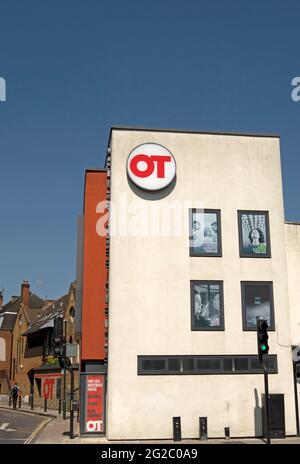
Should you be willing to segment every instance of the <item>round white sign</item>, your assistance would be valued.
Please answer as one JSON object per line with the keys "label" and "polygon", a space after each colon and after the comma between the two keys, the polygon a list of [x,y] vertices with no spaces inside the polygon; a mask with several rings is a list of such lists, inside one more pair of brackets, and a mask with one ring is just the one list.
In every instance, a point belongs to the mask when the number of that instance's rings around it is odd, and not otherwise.
{"label": "round white sign", "polygon": [[127,161],[127,172],[129,177],[133,183],[143,189],[150,190],[159,190],[164,188],[172,182],[176,173],[176,165],[175,160],[171,152],[166,148],[161,145],[154,143],[147,143],[137,146],[129,155]]}

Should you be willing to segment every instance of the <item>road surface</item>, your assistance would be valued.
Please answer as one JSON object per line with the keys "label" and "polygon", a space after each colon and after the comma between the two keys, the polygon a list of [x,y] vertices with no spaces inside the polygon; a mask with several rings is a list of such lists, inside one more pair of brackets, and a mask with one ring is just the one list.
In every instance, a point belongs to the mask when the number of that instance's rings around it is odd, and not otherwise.
{"label": "road surface", "polygon": [[0,409],[0,444],[23,444],[30,438],[34,431],[48,419],[45,417],[17,411]]}

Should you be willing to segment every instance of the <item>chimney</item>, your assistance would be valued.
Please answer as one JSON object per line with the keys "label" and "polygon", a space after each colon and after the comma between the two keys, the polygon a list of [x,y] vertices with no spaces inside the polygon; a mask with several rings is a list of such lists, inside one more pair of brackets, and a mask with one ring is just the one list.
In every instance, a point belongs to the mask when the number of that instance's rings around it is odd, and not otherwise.
{"label": "chimney", "polygon": [[0,292],[0,310],[2,308],[3,304],[3,294],[1,290]]}
{"label": "chimney", "polygon": [[30,287],[30,285],[28,281],[23,281],[22,285],[21,286],[21,301],[25,306],[29,307],[29,299],[30,291],[29,293]]}

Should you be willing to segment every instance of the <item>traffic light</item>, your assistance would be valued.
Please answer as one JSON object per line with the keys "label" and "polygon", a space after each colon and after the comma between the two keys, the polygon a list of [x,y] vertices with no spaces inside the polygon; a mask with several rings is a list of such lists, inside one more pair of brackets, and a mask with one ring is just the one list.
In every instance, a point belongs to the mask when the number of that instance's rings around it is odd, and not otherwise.
{"label": "traffic light", "polygon": [[71,366],[71,362],[70,358],[69,358],[65,356],[61,356],[63,357],[59,357],[59,366],[63,369],[72,367]]}
{"label": "traffic light", "polygon": [[260,357],[269,353],[268,337],[268,332],[267,334],[268,325],[267,320],[257,318],[257,335],[258,353]]}
{"label": "traffic light", "polygon": [[54,356],[59,357],[65,356],[66,343],[66,339],[63,335],[63,320],[61,317],[57,317],[54,321],[54,326],[53,337],[54,335],[53,342],[53,348]]}
{"label": "traffic light", "polygon": [[58,357],[62,357],[65,356],[65,349],[66,347],[65,338],[61,336],[62,337],[55,337],[54,340],[54,355]]}

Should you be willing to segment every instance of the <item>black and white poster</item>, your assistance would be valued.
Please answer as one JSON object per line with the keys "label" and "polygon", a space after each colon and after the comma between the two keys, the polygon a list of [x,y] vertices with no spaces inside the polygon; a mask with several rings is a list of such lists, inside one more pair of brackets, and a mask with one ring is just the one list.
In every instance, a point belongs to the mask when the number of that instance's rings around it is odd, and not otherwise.
{"label": "black and white poster", "polygon": [[224,330],[223,305],[223,289],[222,282],[215,282],[193,281],[191,282],[192,304],[192,330]]}
{"label": "black and white poster", "polygon": [[220,214],[220,210],[196,209],[192,209],[190,212],[190,256],[221,256],[221,237]]}
{"label": "black and white poster", "polygon": [[274,331],[274,319],[273,296],[273,287],[271,282],[260,283],[258,282],[242,282],[242,292],[243,314],[243,320],[244,330],[256,330],[256,318],[266,319],[270,329]]}

